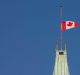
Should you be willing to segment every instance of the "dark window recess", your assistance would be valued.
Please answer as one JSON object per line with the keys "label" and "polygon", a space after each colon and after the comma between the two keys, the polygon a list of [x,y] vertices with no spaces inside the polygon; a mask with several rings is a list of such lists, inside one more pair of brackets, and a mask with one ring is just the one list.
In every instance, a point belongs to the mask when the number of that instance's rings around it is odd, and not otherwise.
{"label": "dark window recess", "polygon": [[59,52],[60,55],[63,55],[65,53],[63,52]]}

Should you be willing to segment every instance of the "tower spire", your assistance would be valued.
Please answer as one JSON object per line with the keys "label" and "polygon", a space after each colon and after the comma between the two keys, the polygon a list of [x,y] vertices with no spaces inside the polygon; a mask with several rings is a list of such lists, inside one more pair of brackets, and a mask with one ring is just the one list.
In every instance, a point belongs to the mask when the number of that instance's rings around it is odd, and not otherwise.
{"label": "tower spire", "polygon": [[56,50],[58,50],[58,38],[56,38]]}
{"label": "tower spire", "polygon": [[65,46],[64,50],[68,50],[66,48],[66,44],[65,42]]}

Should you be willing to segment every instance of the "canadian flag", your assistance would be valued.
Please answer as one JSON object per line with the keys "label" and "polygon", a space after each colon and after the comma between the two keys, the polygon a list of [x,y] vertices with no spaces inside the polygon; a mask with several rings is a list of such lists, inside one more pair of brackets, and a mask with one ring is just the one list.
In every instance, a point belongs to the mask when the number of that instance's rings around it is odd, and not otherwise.
{"label": "canadian flag", "polygon": [[63,22],[62,22],[61,26],[61,30],[66,30],[80,26],[79,25],[79,23],[72,21],[65,21]]}

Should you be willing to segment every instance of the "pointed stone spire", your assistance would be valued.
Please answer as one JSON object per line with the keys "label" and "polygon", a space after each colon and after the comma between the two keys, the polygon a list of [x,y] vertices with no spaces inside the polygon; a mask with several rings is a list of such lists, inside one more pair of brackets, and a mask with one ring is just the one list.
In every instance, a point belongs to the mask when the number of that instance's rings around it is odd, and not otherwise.
{"label": "pointed stone spire", "polygon": [[65,46],[64,51],[67,56],[67,47],[65,42]]}
{"label": "pointed stone spire", "polygon": [[56,51],[58,51],[58,39],[56,39]]}
{"label": "pointed stone spire", "polygon": [[65,42],[65,46],[64,50],[66,50],[66,44]]}

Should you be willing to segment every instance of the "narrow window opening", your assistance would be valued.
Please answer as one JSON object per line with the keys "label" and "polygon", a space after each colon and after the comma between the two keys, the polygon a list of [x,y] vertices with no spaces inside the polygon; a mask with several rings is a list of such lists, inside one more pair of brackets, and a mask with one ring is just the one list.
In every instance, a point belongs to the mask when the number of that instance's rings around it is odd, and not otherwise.
{"label": "narrow window opening", "polygon": [[60,55],[63,55],[65,53],[63,52],[59,52]]}

